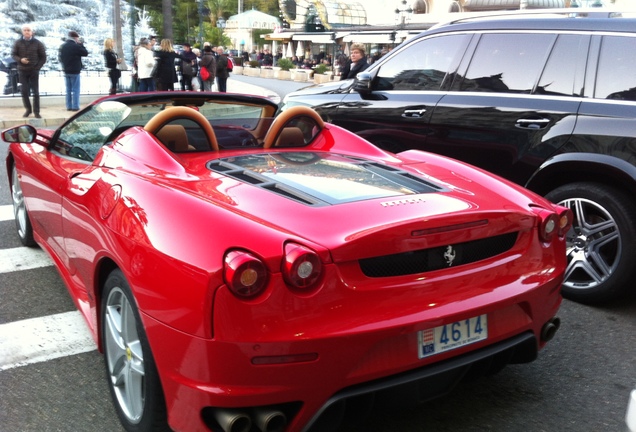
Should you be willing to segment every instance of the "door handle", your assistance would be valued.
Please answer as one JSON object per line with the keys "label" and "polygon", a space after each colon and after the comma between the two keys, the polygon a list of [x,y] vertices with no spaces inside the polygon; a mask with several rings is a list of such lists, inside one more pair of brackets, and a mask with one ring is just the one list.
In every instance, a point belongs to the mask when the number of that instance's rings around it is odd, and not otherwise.
{"label": "door handle", "polygon": [[518,119],[515,124],[516,127],[526,129],[536,129],[536,130],[544,128],[549,124],[550,120],[548,119]]}
{"label": "door handle", "polygon": [[426,112],[426,108],[421,108],[423,109],[405,110],[404,111],[401,116],[404,118],[421,118]]}

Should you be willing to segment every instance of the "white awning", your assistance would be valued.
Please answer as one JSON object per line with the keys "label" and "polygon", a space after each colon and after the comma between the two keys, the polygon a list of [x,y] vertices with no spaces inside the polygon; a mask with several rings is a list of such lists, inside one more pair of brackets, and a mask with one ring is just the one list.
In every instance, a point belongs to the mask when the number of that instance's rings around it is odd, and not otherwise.
{"label": "white awning", "polygon": [[343,37],[343,42],[367,43],[370,44],[389,44],[394,43],[394,40],[391,40],[392,33],[352,33]]}
{"label": "white awning", "polygon": [[313,43],[324,44],[329,44],[334,43],[332,36],[333,33],[296,33],[292,36],[294,41],[309,41]]}
{"label": "white awning", "polygon": [[279,32],[275,33],[272,33],[260,36],[266,40],[275,40],[288,41],[292,39],[292,36],[296,33],[292,32]]}

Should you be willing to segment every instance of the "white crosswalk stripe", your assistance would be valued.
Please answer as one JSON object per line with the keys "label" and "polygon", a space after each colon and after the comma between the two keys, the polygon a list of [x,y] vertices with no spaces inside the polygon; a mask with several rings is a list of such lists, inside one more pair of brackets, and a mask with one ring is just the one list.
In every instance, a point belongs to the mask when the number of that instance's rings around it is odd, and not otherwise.
{"label": "white crosswalk stripe", "polygon": [[16,367],[95,350],[96,346],[85,322],[78,310],[59,314],[18,321],[0,325],[0,371]]}
{"label": "white crosswalk stripe", "polygon": [[0,206],[0,221],[3,221],[14,220],[13,207],[12,205],[2,205],[4,206]]}
{"label": "white crosswalk stripe", "polygon": [[[78,310],[63,313],[0,324],[0,371],[53,359],[95,350],[96,346],[89,331],[88,327]],[[39,248],[18,247],[20,248],[0,249],[0,274],[52,266],[53,262],[46,252]],[[0,209],[0,222],[13,220],[13,206],[4,204]]]}
{"label": "white crosswalk stripe", "polygon": [[50,266],[54,264],[46,252],[39,248],[35,248],[19,247],[21,248],[0,249],[0,273],[5,273],[31,269]]}

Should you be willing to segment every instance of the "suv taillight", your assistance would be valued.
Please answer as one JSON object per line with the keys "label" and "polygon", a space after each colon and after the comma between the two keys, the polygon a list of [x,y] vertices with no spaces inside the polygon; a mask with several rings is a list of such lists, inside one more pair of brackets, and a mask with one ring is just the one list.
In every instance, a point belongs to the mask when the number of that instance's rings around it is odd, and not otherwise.
{"label": "suv taillight", "polygon": [[282,267],[283,276],[287,284],[293,288],[305,290],[312,288],[319,279],[322,273],[322,264],[319,257],[316,252],[304,246],[290,242],[285,245]]}
{"label": "suv taillight", "polygon": [[241,298],[252,298],[260,294],[264,291],[267,284],[268,274],[264,263],[259,259],[246,251],[235,250],[227,253],[224,260],[224,268],[223,273],[225,281],[232,293]]}

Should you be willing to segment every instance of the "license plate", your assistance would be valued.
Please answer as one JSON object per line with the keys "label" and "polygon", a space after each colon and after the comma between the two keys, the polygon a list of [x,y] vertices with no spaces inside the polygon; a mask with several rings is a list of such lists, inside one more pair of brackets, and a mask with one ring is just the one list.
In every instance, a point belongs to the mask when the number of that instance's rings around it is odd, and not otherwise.
{"label": "license plate", "polygon": [[418,332],[418,354],[420,359],[481,341],[488,338],[487,314],[479,316],[433,328],[424,330]]}

